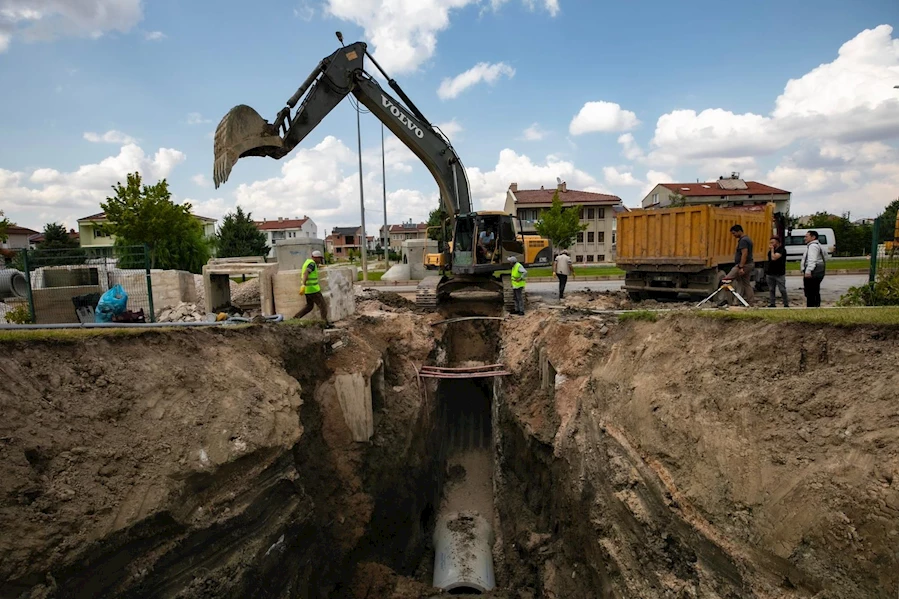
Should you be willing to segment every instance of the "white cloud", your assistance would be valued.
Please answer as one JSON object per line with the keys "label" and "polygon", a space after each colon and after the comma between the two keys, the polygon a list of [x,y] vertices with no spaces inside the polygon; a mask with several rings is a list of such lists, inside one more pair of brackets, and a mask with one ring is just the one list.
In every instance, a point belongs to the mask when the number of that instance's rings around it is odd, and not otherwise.
{"label": "white cloud", "polygon": [[212,183],[206,175],[202,174],[196,174],[191,177],[191,181],[196,185],[200,187],[206,188],[211,187]]}
{"label": "white cloud", "polygon": [[603,167],[603,173],[605,180],[609,185],[616,186],[638,186],[643,185],[643,182],[635,178],[631,172],[625,171],[620,171],[614,167]]}
{"label": "white cloud", "polygon": [[605,101],[593,101],[586,103],[572,120],[569,126],[569,132],[573,135],[579,135],[592,132],[609,132],[626,131],[634,128],[640,124],[634,112],[622,109],[619,104]]}
{"label": "white cloud", "polygon": [[20,35],[29,41],[44,41],[63,36],[98,38],[111,31],[129,32],[143,17],[141,0],[0,0],[0,52],[5,51],[10,44],[13,37]]}
{"label": "white cloud", "polygon": [[93,132],[86,132],[83,134],[83,138],[88,141],[94,143],[132,144],[136,143],[135,138],[116,130],[111,130],[101,134]]}
{"label": "white cloud", "polygon": [[647,171],[646,182],[642,189],[641,197],[632,205],[639,206],[640,200],[648,194],[657,184],[674,182],[674,178],[669,174],[665,172],[650,169]]}
{"label": "white cloud", "polygon": [[[557,16],[560,10],[559,0],[523,0],[523,4],[531,10],[535,10],[538,6],[541,6],[553,17]],[[490,8],[496,11],[509,0],[490,0]]]}
{"label": "white cloud", "polygon": [[187,124],[192,125],[207,124],[212,122],[210,119],[204,118],[202,114],[198,112],[192,112],[187,115]]}
{"label": "white cloud", "polygon": [[555,187],[557,177],[567,182],[569,189],[608,193],[593,176],[578,168],[572,163],[551,155],[547,156],[544,163],[536,163],[528,156],[517,153],[513,150],[507,148],[501,151],[496,166],[491,170],[486,172],[476,167],[467,168],[475,210],[494,210],[503,208],[508,187],[511,182],[517,182],[520,189],[538,189],[542,186]]}
{"label": "white cloud", "polygon": [[166,34],[160,31],[153,31],[151,32],[146,32],[144,35],[145,40],[150,41],[160,41],[166,38]]}
{"label": "white cloud", "polygon": [[294,16],[308,22],[312,20],[315,15],[315,9],[306,2],[301,2],[298,6],[293,9]]}
{"label": "white cloud", "polygon": [[535,122],[523,131],[523,139],[527,141],[539,141],[545,138],[548,133],[540,127],[538,123]]}
{"label": "white cloud", "polygon": [[444,135],[452,142],[458,137],[459,137],[464,130],[463,126],[454,119],[450,121],[434,125],[436,128],[443,132]]}
{"label": "white cloud", "polygon": [[122,146],[117,155],[107,157],[98,163],[80,166],[73,171],[65,172],[50,168],[39,168],[30,172],[5,170],[0,167],[0,195],[4,200],[4,208],[20,222],[36,224],[46,219],[55,220],[62,214],[77,213],[79,217],[99,211],[99,204],[111,193],[110,187],[120,181],[124,181],[128,172],[140,172],[145,181],[152,182],[168,176],[178,164],[184,161],[186,156],[178,150],[162,148],[150,157],[137,144],[127,144]]}
{"label": "white cloud", "polygon": [[492,85],[502,76],[512,78],[515,74],[515,69],[502,62],[492,64],[484,62],[480,62],[473,67],[453,78],[444,78],[437,91],[438,96],[443,100],[455,98],[467,89],[481,82],[485,82]]}
{"label": "white cloud", "polygon": [[847,143],[893,139],[899,136],[899,97],[893,87],[899,79],[899,39],[891,38],[892,26],[882,25],[873,29],[865,30],[844,44],[833,61],[819,66],[803,76],[788,81],[783,92],[775,101],[773,111],[767,116],[753,113],[737,114],[721,108],[706,109],[698,113],[692,110],[675,110],[658,118],[649,159],[670,165],[711,159],[731,159],[744,162],[782,150],[797,142],[813,140],[820,144],[832,141]]}
{"label": "white cloud", "polygon": [[[355,24],[364,29],[363,39],[369,42],[375,58],[391,77],[413,72],[432,58],[436,51],[438,34],[450,26],[451,13],[459,11],[470,5],[480,4],[481,0],[325,0],[323,11],[335,17]],[[559,0],[540,0],[541,5],[554,17],[559,11]],[[498,10],[507,0],[489,0],[492,10]],[[535,7],[535,0],[522,0],[526,6]]]}
{"label": "white cloud", "polygon": [[645,155],[635,140],[634,136],[630,132],[620,135],[617,141],[622,147],[622,155],[629,160],[636,160],[640,159]]}

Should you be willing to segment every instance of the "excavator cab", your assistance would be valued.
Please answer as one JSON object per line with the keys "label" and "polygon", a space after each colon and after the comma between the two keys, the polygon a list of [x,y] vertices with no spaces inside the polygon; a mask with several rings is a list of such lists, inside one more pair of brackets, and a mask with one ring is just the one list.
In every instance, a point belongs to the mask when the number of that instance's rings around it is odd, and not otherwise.
{"label": "excavator cab", "polygon": [[485,274],[508,269],[508,258],[513,255],[522,261],[524,257],[524,245],[522,236],[516,229],[513,216],[499,212],[479,212],[456,216],[455,222],[452,257],[452,273],[457,274]]}

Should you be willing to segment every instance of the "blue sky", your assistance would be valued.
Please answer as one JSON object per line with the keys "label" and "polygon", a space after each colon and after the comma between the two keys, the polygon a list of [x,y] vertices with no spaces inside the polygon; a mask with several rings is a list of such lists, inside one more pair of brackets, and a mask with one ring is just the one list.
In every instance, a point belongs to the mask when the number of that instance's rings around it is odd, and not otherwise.
{"label": "blue sky", "polygon": [[[793,213],[850,211],[852,217],[874,216],[899,190],[899,36],[899,4],[895,0],[774,2],[662,2],[620,3],[565,0],[314,0],[260,2],[153,0],[0,0],[0,209],[20,225],[38,229],[51,220],[75,226],[77,218],[97,212],[111,185],[138,168],[149,181],[166,176],[178,201],[190,201],[199,214],[219,217],[239,204],[259,218],[310,215],[322,230],[359,223],[355,114],[349,100],[339,105],[293,153],[279,161],[256,158],[239,160],[228,183],[216,190],[211,185],[212,131],[231,106],[247,103],[270,120],[319,61],[338,47],[333,31],[342,30],[346,41],[366,40],[377,58],[430,120],[444,126],[469,172],[476,208],[498,208],[511,181],[526,189],[553,185],[559,176],[572,188],[614,193],[634,207],[655,182],[710,180],[736,169],[745,177],[793,191]],[[388,133],[388,221],[423,220],[437,203],[436,185],[420,163]],[[383,221],[380,167],[380,123],[364,114],[362,127],[367,225],[372,234]]]}

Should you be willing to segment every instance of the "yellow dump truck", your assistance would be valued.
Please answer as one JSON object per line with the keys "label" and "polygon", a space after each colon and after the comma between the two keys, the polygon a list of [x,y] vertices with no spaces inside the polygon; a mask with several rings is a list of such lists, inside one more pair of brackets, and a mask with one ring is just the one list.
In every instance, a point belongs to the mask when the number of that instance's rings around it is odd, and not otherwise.
{"label": "yellow dump truck", "polygon": [[680,293],[698,296],[711,294],[719,285],[720,272],[729,270],[734,264],[736,241],[729,231],[733,225],[740,224],[754,244],[755,271],[752,275],[753,281],[764,282],[763,270],[769,239],[774,232],[774,203],[748,207],[719,207],[708,205],[645,210],[641,209],[617,214],[617,266],[626,271],[624,288],[633,299],[673,297]]}

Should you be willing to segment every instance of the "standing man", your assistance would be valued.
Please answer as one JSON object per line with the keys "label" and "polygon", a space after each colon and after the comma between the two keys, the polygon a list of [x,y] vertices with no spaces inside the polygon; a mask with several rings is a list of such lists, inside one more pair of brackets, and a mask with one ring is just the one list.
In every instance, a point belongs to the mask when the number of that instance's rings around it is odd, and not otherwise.
{"label": "standing man", "polygon": [[[730,229],[731,234],[737,239],[737,244],[734,259],[735,265],[724,278],[733,282],[738,293],[751,305],[754,299],[754,293],[750,279],[750,275],[754,268],[753,247],[753,242],[745,233],[741,225],[735,224]],[[727,299],[719,304],[727,303]]]}
{"label": "standing man", "polygon": [[319,267],[323,262],[323,256],[321,252],[317,250],[312,252],[312,257],[304,262],[302,270],[301,286],[299,292],[301,295],[305,295],[306,305],[301,311],[296,314],[294,318],[299,319],[310,313],[315,305],[318,305],[322,319],[323,319],[328,327],[331,324],[328,319],[328,309],[327,304],[321,292],[319,281]]}
{"label": "standing man", "polygon": [[804,291],[806,298],[806,307],[820,307],[821,303],[820,289],[821,283],[825,275],[826,261],[824,249],[819,242],[817,231],[811,230],[805,234],[804,240],[807,245],[801,263],[801,270],[803,274]]}
{"label": "standing man", "polygon": [[769,302],[768,307],[772,308],[776,306],[776,290],[780,289],[784,307],[789,307],[789,300],[786,288],[785,278],[786,264],[786,250],[778,236],[772,236],[769,241],[769,247],[767,257],[766,277],[769,290]]}
{"label": "standing man", "polygon": [[553,269],[553,274],[559,279],[559,300],[561,301],[564,296],[564,292],[567,282],[568,276],[574,277],[574,269],[571,263],[568,250],[563,249],[554,262]]}
{"label": "standing man", "polygon": [[525,278],[527,274],[527,270],[523,267],[515,256],[510,256],[508,261],[513,264],[511,276],[511,284],[513,291],[515,309],[512,314],[524,316],[524,292],[526,284]]}

